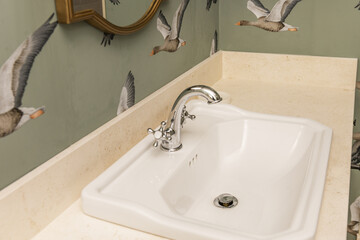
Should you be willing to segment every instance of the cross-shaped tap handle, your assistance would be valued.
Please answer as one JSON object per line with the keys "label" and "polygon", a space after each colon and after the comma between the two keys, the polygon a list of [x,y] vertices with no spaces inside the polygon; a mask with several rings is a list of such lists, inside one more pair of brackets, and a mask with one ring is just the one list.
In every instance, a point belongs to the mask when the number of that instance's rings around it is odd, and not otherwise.
{"label": "cross-shaped tap handle", "polygon": [[191,119],[189,120],[193,120],[197,117],[195,115],[189,114],[187,110],[186,111],[186,107],[185,105],[182,111],[180,125],[181,123],[182,128],[185,123],[187,118]]}
{"label": "cross-shaped tap handle", "polygon": [[153,147],[157,147],[159,144],[159,140],[166,140],[170,141],[172,139],[169,135],[164,129],[165,125],[166,127],[166,122],[164,121],[162,121],[160,126],[159,129],[155,130],[148,128],[147,132],[150,134],[153,134],[154,138],[154,140]]}

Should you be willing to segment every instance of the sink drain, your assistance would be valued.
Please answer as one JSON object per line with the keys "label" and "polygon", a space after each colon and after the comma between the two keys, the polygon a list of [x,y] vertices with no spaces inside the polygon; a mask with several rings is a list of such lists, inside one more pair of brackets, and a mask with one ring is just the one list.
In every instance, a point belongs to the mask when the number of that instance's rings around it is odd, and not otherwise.
{"label": "sink drain", "polygon": [[230,194],[226,193],[220,195],[214,199],[214,205],[221,208],[230,208],[235,207],[238,203],[238,202],[237,198]]}

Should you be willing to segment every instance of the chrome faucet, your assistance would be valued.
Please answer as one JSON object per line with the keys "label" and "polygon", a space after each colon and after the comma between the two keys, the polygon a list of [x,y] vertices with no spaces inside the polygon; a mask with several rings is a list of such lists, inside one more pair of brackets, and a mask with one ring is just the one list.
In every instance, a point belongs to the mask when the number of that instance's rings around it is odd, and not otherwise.
{"label": "chrome faucet", "polygon": [[147,132],[153,134],[155,140],[153,146],[156,147],[159,145],[159,141],[161,141],[161,149],[165,151],[172,152],[180,150],[182,148],[181,137],[180,138],[181,129],[187,117],[192,120],[197,116],[192,115],[187,112],[185,104],[189,98],[196,96],[200,96],[206,98],[209,104],[219,103],[222,99],[218,93],[213,89],[207,86],[201,85],[197,85],[188,88],[181,92],[175,101],[172,107],[167,121],[162,121],[159,129],[155,130],[149,128]]}

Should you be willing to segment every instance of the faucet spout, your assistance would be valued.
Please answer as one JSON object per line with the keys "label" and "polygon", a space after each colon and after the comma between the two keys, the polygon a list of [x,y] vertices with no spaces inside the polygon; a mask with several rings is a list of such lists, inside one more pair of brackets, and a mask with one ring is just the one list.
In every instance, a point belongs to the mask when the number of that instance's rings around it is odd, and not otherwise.
{"label": "faucet spout", "polygon": [[208,102],[208,104],[214,104],[220,102],[222,99],[216,91],[210,87],[203,85],[197,85],[188,88],[181,92],[175,101],[171,109],[165,128],[165,134],[169,138],[162,140],[161,149],[165,151],[173,152],[181,149],[182,145],[180,135],[182,124],[186,117],[193,119],[196,117],[187,113],[185,104],[189,98],[196,96],[200,96],[205,98]]}

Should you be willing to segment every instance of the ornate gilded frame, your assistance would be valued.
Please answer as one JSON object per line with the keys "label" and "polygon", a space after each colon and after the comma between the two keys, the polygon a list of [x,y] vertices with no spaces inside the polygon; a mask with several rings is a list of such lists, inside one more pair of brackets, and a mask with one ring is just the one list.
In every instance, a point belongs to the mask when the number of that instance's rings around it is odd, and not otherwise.
{"label": "ornate gilded frame", "polygon": [[115,25],[108,21],[95,11],[90,9],[74,12],[72,0],[55,0],[57,15],[59,23],[69,24],[82,21],[87,21],[91,25],[100,30],[104,32],[109,33],[121,35],[127,35],[135,32],[139,30],[145,26],[149,22],[156,12],[160,5],[163,0],[153,0],[150,6],[143,16],[139,20],[132,24],[124,27]]}

